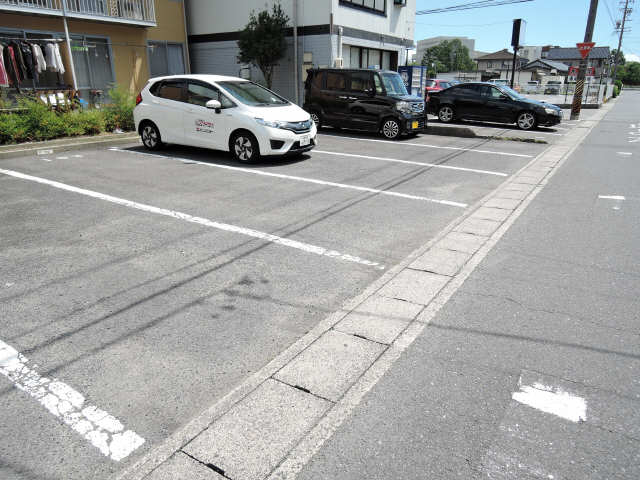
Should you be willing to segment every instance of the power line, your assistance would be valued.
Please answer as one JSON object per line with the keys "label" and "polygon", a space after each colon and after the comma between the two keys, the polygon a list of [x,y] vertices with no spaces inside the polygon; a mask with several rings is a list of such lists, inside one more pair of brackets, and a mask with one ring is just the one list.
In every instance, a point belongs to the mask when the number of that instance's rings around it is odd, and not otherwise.
{"label": "power line", "polygon": [[424,15],[440,13],[444,13],[456,11],[476,9],[485,8],[495,6],[530,2],[534,0],[481,0],[472,2],[434,9],[417,11],[415,15]]}

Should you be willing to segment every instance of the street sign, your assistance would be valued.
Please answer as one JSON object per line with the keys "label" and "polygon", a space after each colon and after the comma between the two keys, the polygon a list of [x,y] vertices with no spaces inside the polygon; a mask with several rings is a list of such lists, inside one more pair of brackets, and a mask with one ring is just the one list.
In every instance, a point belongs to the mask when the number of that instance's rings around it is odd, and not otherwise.
{"label": "street sign", "polygon": [[592,50],[595,45],[595,42],[585,42],[583,43],[578,43],[576,44],[579,51],[583,59],[586,59],[589,55],[590,51]]}

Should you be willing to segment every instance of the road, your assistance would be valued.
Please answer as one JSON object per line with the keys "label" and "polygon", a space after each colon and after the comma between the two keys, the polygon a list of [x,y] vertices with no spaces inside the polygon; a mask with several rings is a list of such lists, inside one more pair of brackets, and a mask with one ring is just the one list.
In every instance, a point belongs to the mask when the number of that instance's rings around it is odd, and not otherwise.
{"label": "road", "polygon": [[628,92],[585,140],[420,335],[297,477],[301,479],[455,479],[635,479],[640,477],[640,326],[639,322],[640,258],[640,204],[639,129],[640,93]]}
{"label": "road", "polygon": [[[0,409],[5,433],[0,440],[0,477],[13,480],[30,478],[55,479],[112,478],[144,457],[275,358],[413,252],[435,238],[446,226],[472,211],[477,203],[546,149],[548,145],[424,135],[398,142],[381,141],[380,137],[325,131],[320,136],[320,146],[304,159],[269,160],[254,166],[235,165],[226,154],[172,145],[152,156],[136,145],[0,160],[0,272],[0,361]],[[577,122],[555,131],[559,136],[581,127]]]}

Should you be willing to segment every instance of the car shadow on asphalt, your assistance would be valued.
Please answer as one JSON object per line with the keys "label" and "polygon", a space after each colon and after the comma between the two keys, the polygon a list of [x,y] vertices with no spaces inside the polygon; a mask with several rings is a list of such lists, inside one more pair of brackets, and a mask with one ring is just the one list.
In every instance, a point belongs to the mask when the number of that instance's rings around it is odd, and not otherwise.
{"label": "car shadow on asphalt", "polygon": [[244,163],[236,161],[230,153],[222,151],[197,147],[168,144],[162,148],[153,152],[148,150],[142,146],[126,147],[119,150],[137,153],[144,153],[169,157],[188,163],[190,161],[237,167],[261,169],[259,168],[265,168],[276,167],[300,163],[312,157],[308,154],[277,156],[263,156],[259,161],[252,163]]}

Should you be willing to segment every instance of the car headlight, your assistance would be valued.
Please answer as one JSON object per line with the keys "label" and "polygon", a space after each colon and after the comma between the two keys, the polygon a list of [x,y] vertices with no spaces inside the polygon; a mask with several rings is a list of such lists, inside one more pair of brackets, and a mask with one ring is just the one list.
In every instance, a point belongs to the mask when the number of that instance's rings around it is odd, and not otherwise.
{"label": "car headlight", "polygon": [[271,121],[265,120],[261,118],[256,117],[255,119],[257,123],[261,125],[273,128],[283,128],[286,126],[286,122],[276,121]]}
{"label": "car headlight", "polygon": [[557,115],[558,113],[555,109],[547,108],[544,109],[547,114],[553,115]]}
{"label": "car headlight", "polygon": [[411,107],[409,103],[405,101],[401,101],[397,103],[396,104],[396,109],[401,112],[406,113],[412,113],[412,111]]}

